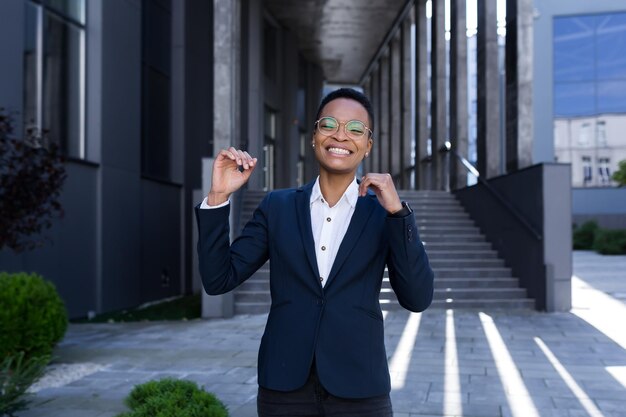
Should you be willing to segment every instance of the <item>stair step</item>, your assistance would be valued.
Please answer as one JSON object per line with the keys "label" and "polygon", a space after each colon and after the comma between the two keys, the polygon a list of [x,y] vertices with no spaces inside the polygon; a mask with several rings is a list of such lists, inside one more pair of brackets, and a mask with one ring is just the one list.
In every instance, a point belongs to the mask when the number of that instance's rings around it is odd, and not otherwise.
{"label": "stair step", "polygon": [[519,288],[519,281],[515,278],[510,277],[508,278],[442,278],[436,277],[434,284],[435,289],[455,288]]}
{"label": "stair step", "polygon": [[447,260],[452,259],[460,260],[461,259],[493,259],[498,257],[497,252],[491,249],[475,250],[437,250],[429,248],[427,253],[430,260],[447,259]]}
{"label": "stair step", "polygon": [[504,260],[498,258],[486,259],[458,259],[451,257],[448,259],[430,259],[430,264],[433,269],[448,268],[486,268],[505,267]]}
{"label": "stair step", "polygon": [[466,250],[492,250],[492,247],[490,243],[485,241],[480,242],[429,242],[426,247],[429,255],[431,251],[443,251]]}
{"label": "stair step", "polygon": [[264,314],[270,311],[270,303],[259,303],[239,302],[235,302],[234,314]]}
{"label": "stair step", "polygon": [[254,302],[271,303],[271,297],[269,291],[256,291],[240,290],[235,292],[234,296],[236,302]]}
{"label": "stair step", "polygon": [[462,268],[433,268],[435,276],[435,279],[440,278],[490,278],[511,277],[511,269],[506,267],[482,268],[472,268],[464,267]]}
{"label": "stair step", "polygon": [[[526,290],[519,287],[519,280],[512,276],[512,272],[491,245],[454,195],[443,191],[411,191],[399,190],[401,200],[408,201],[414,211],[420,237],[424,243],[435,274],[435,290],[432,308],[491,309],[534,309],[534,300],[527,298]],[[235,314],[260,314],[269,312],[271,302],[269,276],[269,262],[235,291]],[[247,190],[241,205],[241,215],[244,223],[249,220],[267,192],[256,190]],[[388,271],[385,270],[380,298],[381,307],[387,310],[401,308],[388,280]]]}
{"label": "stair step", "polygon": [[486,242],[485,237],[482,235],[477,233],[475,234],[452,234],[448,235],[444,234],[420,233],[420,237],[422,241],[428,244],[433,243],[437,243],[448,242],[452,240],[458,243],[463,242]]}

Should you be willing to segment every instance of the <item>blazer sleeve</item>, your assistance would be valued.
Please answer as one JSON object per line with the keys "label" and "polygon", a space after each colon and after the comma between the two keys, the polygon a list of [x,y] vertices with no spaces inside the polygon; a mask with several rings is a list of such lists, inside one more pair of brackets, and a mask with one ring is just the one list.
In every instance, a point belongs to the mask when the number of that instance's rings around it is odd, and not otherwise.
{"label": "blazer sleeve", "polygon": [[211,295],[217,295],[231,291],[247,279],[261,266],[268,260],[268,238],[267,217],[269,202],[269,193],[255,211],[252,218],[245,226],[240,235],[230,245],[230,230],[229,221],[230,205],[209,210],[201,209],[197,206],[195,210],[199,234],[197,248],[199,260],[199,267],[203,285],[206,292]]}
{"label": "blazer sleeve", "polygon": [[430,266],[428,258],[420,237],[418,231],[414,214],[412,213],[402,218],[387,217],[386,222],[389,239],[389,251],[387,257],[387,266],[391,285],[401,305],[408,310],[415,312],[422,312],[432,303],[434,283],[434,274]]}

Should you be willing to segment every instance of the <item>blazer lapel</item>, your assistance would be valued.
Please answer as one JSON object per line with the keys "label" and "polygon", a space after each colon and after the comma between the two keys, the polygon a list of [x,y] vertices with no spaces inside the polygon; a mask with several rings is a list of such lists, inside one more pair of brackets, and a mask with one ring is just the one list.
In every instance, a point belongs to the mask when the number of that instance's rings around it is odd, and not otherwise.
{"label": "blazer lapel", "polygon": [[368,191],[368,195],[358,198],[355,210],[345,235],[341,243],[326,284],[324,288],[327,288],[336,276],[342,265],[345,262],[354,246],[357,242],[365,228],[371,214],[376,205],[373,196]]}
{"label": "blazer lapel", "polygon": [[312,182],[298,189],[296,193],[296,211],[300,233],[303,243],[308,261],[315,275],[316,282],[318,280],[319,274],[315,252],[314,240],[312,234],[310,207],[310,199],[312,188],[315,182]]}

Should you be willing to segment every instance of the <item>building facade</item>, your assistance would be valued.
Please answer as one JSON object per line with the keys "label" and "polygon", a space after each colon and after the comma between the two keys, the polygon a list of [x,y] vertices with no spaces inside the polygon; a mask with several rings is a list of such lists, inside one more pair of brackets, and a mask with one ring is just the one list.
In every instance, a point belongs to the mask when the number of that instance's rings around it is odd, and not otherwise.
{"label": "building facade", "polygon": [[228,2],[155,0],[9,0],[0,2],[0,53],[4,59],[0,69],[0,106],[16,114],[16,137],[26,125],[48,130],[50,138],[60,144],[66,157],[67,176],[61,199],[65,214],[46,234],[54,243],[32,251],[18,254],[5,250],[0,253],[0,270],[38,272],[56,285],[72,317],[117,310],[199,289],[192,280],[193,220],[193,191],[202,188],[202,157],[210,157],[225,144],[247,148],[265,160],[264,175],[255,175],[250,187],[266,189],[296,185],[312,175],[313,165],[305,161],[303,142],[321,93],[322,75],[318,66],[301,56],[293,36],[279,25],[260,2],[242,2],[235,11],[224,9]]}
{"label": "building facade", "polygon": [[[50,130],[50,137],[60,143],[67,158],[68,176],[61,199],[66,215],[48,232],[55,244],[26,253],[0,252],[0,270],[35,271],[56,283],[72,317],[121,309],[200,289],[194,277],[193,207],[199,202],[193,193],[203,188],[203,160],[230,146],[245,148],[261,161],[247,186],[256,191],[298,186],[315,178],[317,168],[309,148],[314,117],[325,84],[348,85],[363,89],[371,97],[376,115],[373,152],[361,169],[391,173],[399,188],[453,190],[468,185],[468,172],[458,159],[446,159],[445,147],[475,162],[483,178],[492,179],[518,172],[537,162],[554,162],[553,109],[545,110],[545,82],[551,83],[552,65],[537,67],[544,54],[545,24],[567,2],[554,0],[533,5],[532,0],[449,0],[370,0],[348,8],[344,2],[287,2],[280,0],[175,1],[171,0],[3,0],[0,4],[0,52],[8,65],[0,65],[0,106],[17,111],[18,132],[28,125]],[[506,34],[498,20],[498,5],[506,4]],[[555,272],[562,282],[570,280],[571,264]],[[468,31],[468,4],[472,4],[476,28]],[[554,247],[569,246],[568,233],[550,243]],[[547,261],[558,264],[565,257],[560,253]],[[569,184],[563,187],[562,194],[569,202]]]}
{"label": "building facade", "polygon": [[626,159],[626,137],[622,134],[626,112],[626,60],[622,52],[626,46],[626,2],[605,0],[590,2],[572,2],[560,0],[535,1],[535,49],[534,70],[535,100],[534,117],[535,121],[533,155],[535,162],[550,161],[569,163],[572,167],[572,207],[573,221],[578,224],[588,220],[597,220],[601,226],[611,228],[626,228],[626,188],[617,188],[611,177],[621,160]]}

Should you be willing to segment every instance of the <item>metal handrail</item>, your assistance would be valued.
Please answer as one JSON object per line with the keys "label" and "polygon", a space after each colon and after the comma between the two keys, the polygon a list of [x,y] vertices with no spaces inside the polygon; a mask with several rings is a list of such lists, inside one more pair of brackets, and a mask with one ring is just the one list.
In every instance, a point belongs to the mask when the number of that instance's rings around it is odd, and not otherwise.
{"label": "metal handrail", "polygon": [[440,153],[452,153],[462,164],[467,170],[475,176],[480,183],[486,187],[486,188],[498,202],[508,210],[519,223],[531,233],[536,240],[541,241],[543,238],[542,234],[531,224],[521,212],[494,188],[483,178],[478,170],[465,158],[457,153],[451,146],[450,142],[446,141],[439,150]]}

